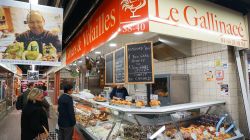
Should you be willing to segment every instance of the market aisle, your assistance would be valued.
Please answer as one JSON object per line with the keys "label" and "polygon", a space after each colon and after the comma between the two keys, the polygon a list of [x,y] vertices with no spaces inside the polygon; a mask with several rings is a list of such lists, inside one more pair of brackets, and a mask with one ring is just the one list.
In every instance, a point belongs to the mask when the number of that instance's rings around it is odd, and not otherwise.
{"label": "market aisle", "polygon": [[[21,111],[15,110],[14,110],[6,116],[2,121],[1,119],[0,126],[0,140],[20,140],[21,132]],[[52,114],[51,112],[51,116],[49,120],[48,118],[49,126],[49,127],[51,131],[55,130],[57,122],[57,119],[53,112]]]}
{"label": "market aisle", "polygon": [[21,118],[21,112],[22,111],[14,110],[6,116],[0,123],[0,130],[1,128],[0,135],[0,140],[20,140],[21,138],[20,139],[21,133],[20,134],[21,130],[20,122]]}

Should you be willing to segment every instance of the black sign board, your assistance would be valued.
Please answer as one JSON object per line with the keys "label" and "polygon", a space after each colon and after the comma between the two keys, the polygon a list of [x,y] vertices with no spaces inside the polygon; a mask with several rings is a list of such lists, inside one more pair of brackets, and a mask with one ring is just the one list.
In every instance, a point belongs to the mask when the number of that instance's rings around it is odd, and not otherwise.
{"label": "black sign board", "polygon": [[153,55],[152,42],[142,42],[144,43],[128,44],[127,44],[126,48],[126,52],[127,58],[126,56],[127,74],[127,82],[131,84],[142,83],[154,83],[154,78],[153,59]]}
{"label": "black sign board", "polygon": [[114,78],[113,78],[114,76],[113,71],[114,73],[113,68],[114,64],[113,53],[112,53],[105,55],[105,83],[106,85],[110,85],[114,83]]}
{"label": "black sign board", "polygon": [[117,84],[121,84],[125,83],[125,49],[123,48],[120,49],[115,52],[115,83]]}

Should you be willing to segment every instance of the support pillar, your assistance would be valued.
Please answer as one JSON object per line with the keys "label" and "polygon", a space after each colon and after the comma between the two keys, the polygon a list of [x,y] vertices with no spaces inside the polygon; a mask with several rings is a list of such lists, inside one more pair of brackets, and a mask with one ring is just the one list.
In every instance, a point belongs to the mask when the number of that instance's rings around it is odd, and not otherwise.
{"label": "support pillar", "polygon": [[60,71],[56,71],[58,72],[55,72],[54,77],[55,80],[54,85],[54,94],[55,92],[54,100],[54,104],[57,105],[58,103],[58,98],[60,95]]}

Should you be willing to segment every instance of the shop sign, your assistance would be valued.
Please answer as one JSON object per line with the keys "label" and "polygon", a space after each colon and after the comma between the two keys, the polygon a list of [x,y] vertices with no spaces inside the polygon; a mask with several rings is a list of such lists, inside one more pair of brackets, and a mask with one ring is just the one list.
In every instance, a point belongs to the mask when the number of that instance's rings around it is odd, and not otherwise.
{"label": "shop sign", "polygon": [[107,41],[113,39],[111,38],[118,34],[119,28],[119,1],[117,0],[104,0],[100,6],[89,20],[83,27],[80,32],[66,49],[66,64],[69,64],[83,55],[93,50]]}
{"label": "shop sign", "polygon": [[121,32],[119,33],[124,34],[138,32],[148,32],[149,28],[148,21],[148,0],[120,0],[120,10],[119,8],[120,14],[120,24]]}
{"label": "shop sign", "polygon": [[205,41],[235,46],[239,47],[248,48],[248,44],[247,21],[241,13],[225,8],[209,2],[203,1],[172,0],[148,0],[149,20],[149,31],[164,34],[180,37]]}
{"label": "shop sign", "polygon": [[[57,8],[32,4],[24,2],[12,1],[0,1],[0,18],[1,22],[0,27],[0,62],[5,63],[20,64],[29,65],[33,64],[37,65],[60,66],[60,58],[62,50],[62,40],[63,8]],[[38,25],[40,28],[34,27]]]}

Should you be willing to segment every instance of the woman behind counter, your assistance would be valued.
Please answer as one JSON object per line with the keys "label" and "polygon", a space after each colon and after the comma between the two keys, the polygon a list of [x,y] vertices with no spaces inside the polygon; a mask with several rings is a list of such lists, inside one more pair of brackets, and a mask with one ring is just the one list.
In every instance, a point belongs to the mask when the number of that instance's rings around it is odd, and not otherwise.
{"label": "woman behind counter", "polygon": [[118,85],[114,87],[110,94],[110,98],[113,99],[113,97],[116,97],[121,99],[125,99],[126,96],[129,96],[126,88],[122,85]]}

